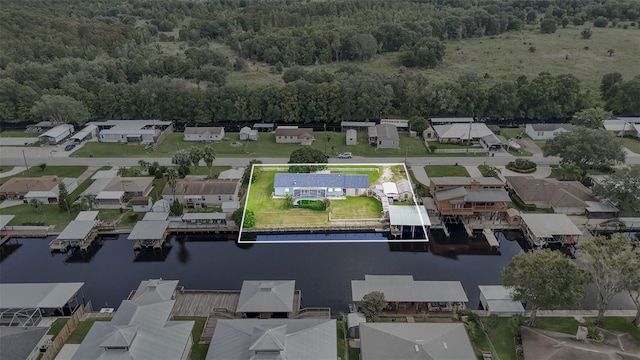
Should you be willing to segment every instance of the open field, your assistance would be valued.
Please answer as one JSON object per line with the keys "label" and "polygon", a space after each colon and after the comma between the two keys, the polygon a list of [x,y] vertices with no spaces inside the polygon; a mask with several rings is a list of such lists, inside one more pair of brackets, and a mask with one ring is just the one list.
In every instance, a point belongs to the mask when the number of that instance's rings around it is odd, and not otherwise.
{"label": "open field", "polygon": [[[525,26],[522,31],[505,33],[497,36],[451,41],[446,41],[446,51],[442,63],[433,69],[410,69],[401,67],[399,62],[400,52],[377,54],[372,61],[361,64],[353,64],[363,69],[384,74],[411,73],[425,75],[435,82],[454,80],[465,74],[476,74],[481,77],[488,73],[487,82],[513,81],[522,75],[532,78],[543,72],[548,72],[553,75],[570,73],[575,75],[586,89],[597,89],[603,75],[613,72],[620,72],[625,80],[631,79],[638,74],[637,60],[640,56],[640,37],[636,28],[595,28],[588,22],[581,26],[558,27],[556,34],[542,34],[537,26]],[[306,67],[307,71],[319,68],[332,72],[346,64],[341,63]],[[580,39],[580,32],[586,27],[591,27],[594,35],[588,40]],[[606,51],[610,49],[616,50],[611,57]],[[529,47],[535,47],[535,52],[530,52]]]}
{"label": "open field", "polygon": [[428,165],[424,167],[426,172],[429,177],[439,177],[454,176],[471,177],[467,170],[463,166],[455,165]]}
{"label": "open field", "polygon": [[142,158],[165,157],[170,155],[164,155],[154,152],[150,149],[145,150],[145,146],[141,145],[134,145],[113,143],[91,142],[87,142],[82,147],[75,151],[69,156],[74,157],[137,157]]}
{"label": "open field", "polygon": [[331,201],[331,213],[332,219],[375,219],[380,218],[382,211],[382,204],[377,199],[370,197],[350,197],[343,200],[337,200]]}

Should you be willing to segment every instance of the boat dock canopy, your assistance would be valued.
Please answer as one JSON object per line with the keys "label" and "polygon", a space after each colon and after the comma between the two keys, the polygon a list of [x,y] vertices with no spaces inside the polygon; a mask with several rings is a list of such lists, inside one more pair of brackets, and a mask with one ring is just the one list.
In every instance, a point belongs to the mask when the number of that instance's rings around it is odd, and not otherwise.
{"label": "boat dock canopy", "polygon": [[522,221],[523,221],[534,236],[538,238],[551,238],[555,236],[580,236],[582,233],[575,224],[571,221],[569,217],[563,214],[521,214]]}
{"label": "boat dock canopy", "polygon": [[72,282],[70,283],[10,283],[0,284],[0,309],[21,308],[62,308],[75,296],[84,284],[84,282]]}
{"label": "boat dock canopy", "polygon": [[468,302],[468,299],[460,281],[414,281],[412,275],[365,275],[365,280],[351,280],[352,301],[361,301],[365,295],[375,291],[379,291],[384,293],[386,301],[393,302]]}
{"label": "boat dock canopy", "polygon": [[165,220],[164,221],[158,220],[142,220],[137,223],[128,237],[129,240],[159,240],[164,236],[167,229],[169,225],[169,221]]}
{"label": "boat dock canopy", "polygon": [[7,224],[16,216],[14,215],[0,215],[0,230],[4,229]]}
{"label": "boat dock canopy", "polygon": [[402,205],[389,205],[389,217],[391,226],[400,226],[404,225],[409,226],[430,226],[431,224],[429,217],[424,207],[419,205],[404,206]]}

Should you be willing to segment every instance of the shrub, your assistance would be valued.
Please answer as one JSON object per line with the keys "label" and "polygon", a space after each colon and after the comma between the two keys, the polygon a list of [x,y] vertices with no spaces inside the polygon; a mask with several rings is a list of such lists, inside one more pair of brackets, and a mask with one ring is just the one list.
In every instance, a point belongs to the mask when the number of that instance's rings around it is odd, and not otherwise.
{"label": "shrub", "polygon": [[588,333],[587,334],[587,338],[593,340],[600,341],[604,338],[602,333],[594,323],[588,323],[587,326]]}
{"label": "shrub", "polygon": [[607,18],[603,17],[598,17],[593,21],[593,25],[596,27],[603,28],[607,27],[607,26],[609,22]]}
{"label": "shrub", "polygon": [[498,177],[498,171],[496,167],[489,165],[479,165],[478,168],[483,177]]}
{"label": "shrub", "polygon": [[325,211],[326,209],[326,205],[324,201],[318,201],[309,201],[308,202],[304,201],[300,201],[297,205],[301,208],[305,208],[318,211]]}
{"label": "shrub", "polygon": [[506,168],[512,171],[520,173],[530,173],[535,171],[538,165],[532,161],[527,159],[518,158],[514,161],[509,162],[506,166]]}

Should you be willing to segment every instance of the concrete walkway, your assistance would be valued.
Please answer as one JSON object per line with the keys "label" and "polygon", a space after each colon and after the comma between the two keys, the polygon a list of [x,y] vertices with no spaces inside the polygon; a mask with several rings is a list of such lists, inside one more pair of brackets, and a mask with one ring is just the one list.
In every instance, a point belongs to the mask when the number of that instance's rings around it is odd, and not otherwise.
{"label": "concrete walkway", "polygon": [[23,200],[5,200],[0,203],[0,209],[3,209],[19,205],[24,204]]}
{"label": "concrete walkway", "polygon": [[464,166],[468,173],[469,173],[470,177],[483,177],[477,166]]}
{"label": "concrete walkway", "polygon": [[428,176],[423,166],[411,166],[410,170],[412,171],[414,176],[416,180],[423,184],[423,185],[428,186],[430,185],[430,181]]}
{"label": "concrete walkway", "polygon": [[24,167],[14,167],[14,168],[8,171],[0,173],[0,178],[2,178],[12,176],[22,172],[26,170],[26,168]]}

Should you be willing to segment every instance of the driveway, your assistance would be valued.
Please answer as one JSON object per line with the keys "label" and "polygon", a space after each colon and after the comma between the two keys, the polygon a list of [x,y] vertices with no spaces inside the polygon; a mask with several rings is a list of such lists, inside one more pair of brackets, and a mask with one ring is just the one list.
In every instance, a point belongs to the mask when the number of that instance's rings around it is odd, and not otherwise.
{"label": "driveway", "polygon": [[543,152],[537,144],[531,139],[527,137],[524,137],[515,141],[524,148],[524,150],[537,156],[541,156]]}
{"label": "driveway", "polygon": [[410,170],[414,173],[413,174],[417,181],[418,181],[424,185],[428,186],[430,185],[430,181],[423,166],[411,166]]}

